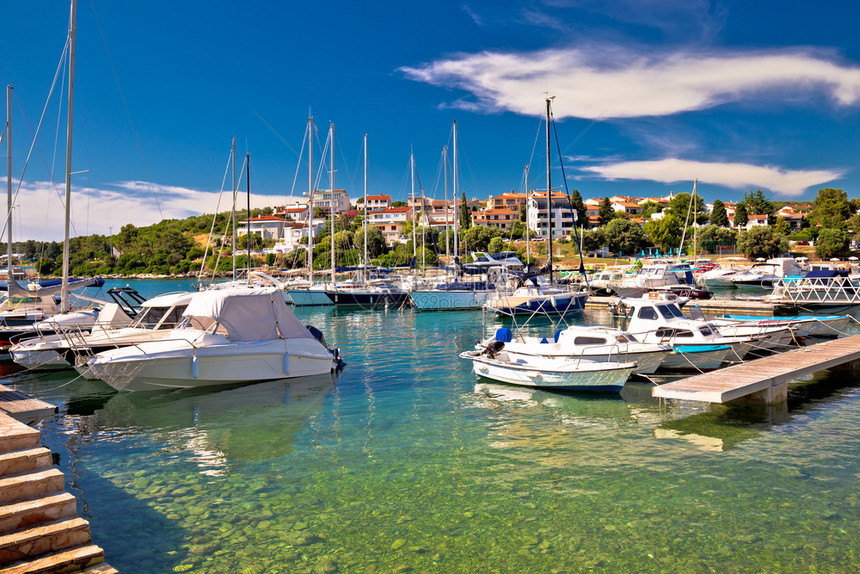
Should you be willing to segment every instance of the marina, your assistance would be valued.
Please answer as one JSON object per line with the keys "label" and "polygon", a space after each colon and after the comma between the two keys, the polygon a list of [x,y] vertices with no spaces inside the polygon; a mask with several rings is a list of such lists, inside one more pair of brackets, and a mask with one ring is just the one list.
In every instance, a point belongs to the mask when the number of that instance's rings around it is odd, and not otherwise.
{"label": "marina", "polygon": [[[84,504],[94,540],[118,571],[233,572],[236,560],[253,560],[263,571],[348,572],[414,570],[547,572],[553,569],[633,570],[646,572],[716,568],[750,572],[779,566],[780,572],[837,571],[860,539],[852,474],[860,471],[860,443],[852,429],[860,422],[856,377],[825,370],[791,384],[782,405],[722,405],[657,399],[648,381],[631,381],[617,394],[562,393],[476,381],[467,362],[456,359],[454,351],[470,349],[484,334],[479,311],[418,312],[408,309],[339,309],[332,307],[295,308],[302,322],[324,325],[328,343],[341,349],[348,365],[336,376],[179,391],[117,393],[99,381],[77,380],[61,372],[21,372],[4,376],[18,391],[55,405],[61,412],[40,424],[42,444],[60,457],[58,469],[70,479],[66,488]],[[569,320],[574,324],[611,324],[616,320],[606,309],[587,309]],[[182,287],[190,282],[129,281],[146,297]],[[146,549],[134,543],[144,522],[150,528]],[[524,328],[534,337],[552,328],[545,323]],[[577,533],[571,536],[564,525],[577,514]],[[769,511],[775,504],[781,509],[779,520]]]}

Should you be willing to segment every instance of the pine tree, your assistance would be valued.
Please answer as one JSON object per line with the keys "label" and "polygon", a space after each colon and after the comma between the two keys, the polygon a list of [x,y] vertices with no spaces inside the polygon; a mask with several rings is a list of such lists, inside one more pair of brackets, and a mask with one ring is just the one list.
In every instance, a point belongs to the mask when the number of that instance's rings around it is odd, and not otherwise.
{"label": "pine tree", "polygon": [[714,202],[713,208],[710,215],[710,223],[722,227],[727,227],[729,222],[726,210],[724,204],[720,199],[716,199]]}
{"label": "pine tree", "polygon": [[606,224],[613,219],[615,213],[611,205],[608,197],[605,197],[602,202],[600,206],[598,214],[599,220],[599,224],[602,226]]}
{"label": "pine tree", "polygon": [[739,228],[745,226],[748,222],[748,213],[746,205],[743,203],[738,203],[736,207],[734,219],[735,228]]}
{"label": "pine tree", "polygon": [[461,230],[465,230],[470,228],[472,223],[471,216],[468,206],[465,191],[462,194],[462,202],[460,208],[460,226]]}

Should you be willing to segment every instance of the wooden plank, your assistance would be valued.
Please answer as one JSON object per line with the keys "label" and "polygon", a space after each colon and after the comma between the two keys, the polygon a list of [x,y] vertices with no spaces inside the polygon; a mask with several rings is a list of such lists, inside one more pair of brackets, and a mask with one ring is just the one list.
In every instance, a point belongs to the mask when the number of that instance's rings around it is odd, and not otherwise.
{"label": "wooden plank", "polygon": [[0,384],[0,411],[21,422],[28,424],[37,422],[51,417],[59,410],[53,405],[41,400],[30,397],[25,394]]}
{"label": "wooden plank", "polygon": [[652,394],[656,397],[723,403],[804,377],[815,372],[860,359],[860,334],[806,347],[780,354],[755,360],[716,371],[683,379],[653,388]]}

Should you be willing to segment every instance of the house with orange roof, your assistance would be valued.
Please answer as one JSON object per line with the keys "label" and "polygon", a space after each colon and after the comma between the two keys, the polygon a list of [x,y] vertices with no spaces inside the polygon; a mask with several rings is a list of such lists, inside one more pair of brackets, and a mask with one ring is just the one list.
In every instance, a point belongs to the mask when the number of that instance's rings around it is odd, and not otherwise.
{"label": "house with orange roof", "polygon": [[376,227],[381,231],[386,242],[390,245],[397,243],[402,236],[407,222],[412,221],[414,217],[415,213],[412,207],[407,206],[405,207],[391,207],[381,210],[372,211],[368,213],[368,224]]}
{"label": "house with orange roof", "polygon": [[391,207],[392,200],[390,195],[367,195],[367,211],[373,211],[386,209]]}

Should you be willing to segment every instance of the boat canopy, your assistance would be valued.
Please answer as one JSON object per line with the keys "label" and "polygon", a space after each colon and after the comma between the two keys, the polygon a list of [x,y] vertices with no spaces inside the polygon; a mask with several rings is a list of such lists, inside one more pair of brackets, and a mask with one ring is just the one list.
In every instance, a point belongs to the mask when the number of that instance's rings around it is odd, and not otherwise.
{"label": "boat canopy", "polygon": [[279,291],[274,288],[260,288],[256,289],[238,288],[206,291],[195,294],[182,316],[209,320],[201,323],[217,322],[226,329],[228,339],[234,342],[250,342],[279,339],[300,338],[312,338],[313,336],[286,305]]}

